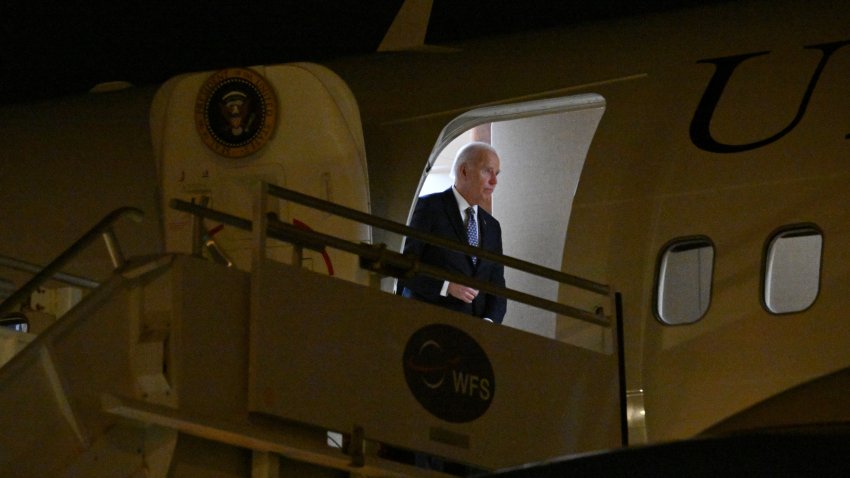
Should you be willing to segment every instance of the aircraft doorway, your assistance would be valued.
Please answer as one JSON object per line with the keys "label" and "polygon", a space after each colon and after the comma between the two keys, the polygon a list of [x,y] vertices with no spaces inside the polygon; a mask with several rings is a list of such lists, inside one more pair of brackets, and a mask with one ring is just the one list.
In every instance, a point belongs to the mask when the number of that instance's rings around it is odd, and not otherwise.
{"label": "aircraft doorway", "polygon": [[[444,190],[452,185],[451,167],[456,151],[469,141],[485,141],[493,145],[499,153],[501,161],[499,183],[493,195],[492,214],[502,223],[503,254],[561,271],[564,260],[563,254],[572,204],[588,149],[605,109],[605,99],[596,93],[572,96],[481,108],[464,113],[446,125],[432,150],[411,206],[408,222],[418,196]],[[504,324],[550,338],[556,338],[556,314],[509,300]],[[504,276],[509,287],[555,301],[558,297],[558,284],[507,268]]]}

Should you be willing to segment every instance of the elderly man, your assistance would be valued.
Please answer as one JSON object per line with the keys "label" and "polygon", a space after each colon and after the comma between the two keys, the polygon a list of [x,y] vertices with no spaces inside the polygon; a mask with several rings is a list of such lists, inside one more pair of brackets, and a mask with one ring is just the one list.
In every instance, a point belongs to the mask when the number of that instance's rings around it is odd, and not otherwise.
{"label": "elderly man", "polygon": [[[489,206],[500,169],[500,159],[494,148],[486,143],[474,142],[463,147],[456,156],[453,169],[455,179],[453,187],[441,192],[419,198],[410,225],[414,228],[436,235],[468,243],[492,252],[502,253],[501,229],[498,221],[480,206]],[[506,312],[506,299],[482,292],[467,286],[419,275],[401,282],[402,295],[431,303],[497,323],[501,323]],[[427,244],[412,238],[407,238],[404,248],[404,254],[413,254],[425,263],[502,286],[506,285],[503,266],[486,260]]]}

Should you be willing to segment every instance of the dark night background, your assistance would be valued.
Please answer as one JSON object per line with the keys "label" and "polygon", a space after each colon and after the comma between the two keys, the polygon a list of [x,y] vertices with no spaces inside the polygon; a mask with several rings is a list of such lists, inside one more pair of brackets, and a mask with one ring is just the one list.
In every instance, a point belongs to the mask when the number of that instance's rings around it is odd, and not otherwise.
{"label": "dark night background", "polygon": [[[85,92],[98,83],[109,81],[128,81],[137,85],[158,84],[179,73],[219,69],[226,67],[325,59],[374,52],[401,5],[402,0],[304,0],[208,2],[182,3],[91,1],[81,5],[55,0],[5,0],[0,11],[0,104],[36,101]],[[426,42],[441,45],[477,37],[511,33],[717,2],[722,0],[589,0],[500,2],[489,0],[434,0]]]}

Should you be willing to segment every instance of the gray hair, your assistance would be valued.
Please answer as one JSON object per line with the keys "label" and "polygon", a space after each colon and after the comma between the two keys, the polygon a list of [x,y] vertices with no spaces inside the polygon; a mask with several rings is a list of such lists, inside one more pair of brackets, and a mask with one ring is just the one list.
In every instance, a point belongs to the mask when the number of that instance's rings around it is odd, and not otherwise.
{"label": "gray hair", "polygon": [[479,153],[483,151],[490,152],[498,156],[498,154],[495,149],[490,144],[482,142],[472,142],[463,146],[457,153],[454,160],[451,171],[451,178],[453,179],[457,178],[461,166],[478,157]]}

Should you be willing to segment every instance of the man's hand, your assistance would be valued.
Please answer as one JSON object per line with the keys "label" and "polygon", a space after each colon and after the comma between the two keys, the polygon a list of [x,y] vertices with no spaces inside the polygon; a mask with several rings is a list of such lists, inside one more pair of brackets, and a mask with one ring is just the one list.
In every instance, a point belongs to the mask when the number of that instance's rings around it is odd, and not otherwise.
{"label": "man's hand", "polygon": [[455,283],[449,283],[447,291],[448,295],[459,299],[466,303],[471,303],[475,298],[478,295],[479,291],[470,287]]}

